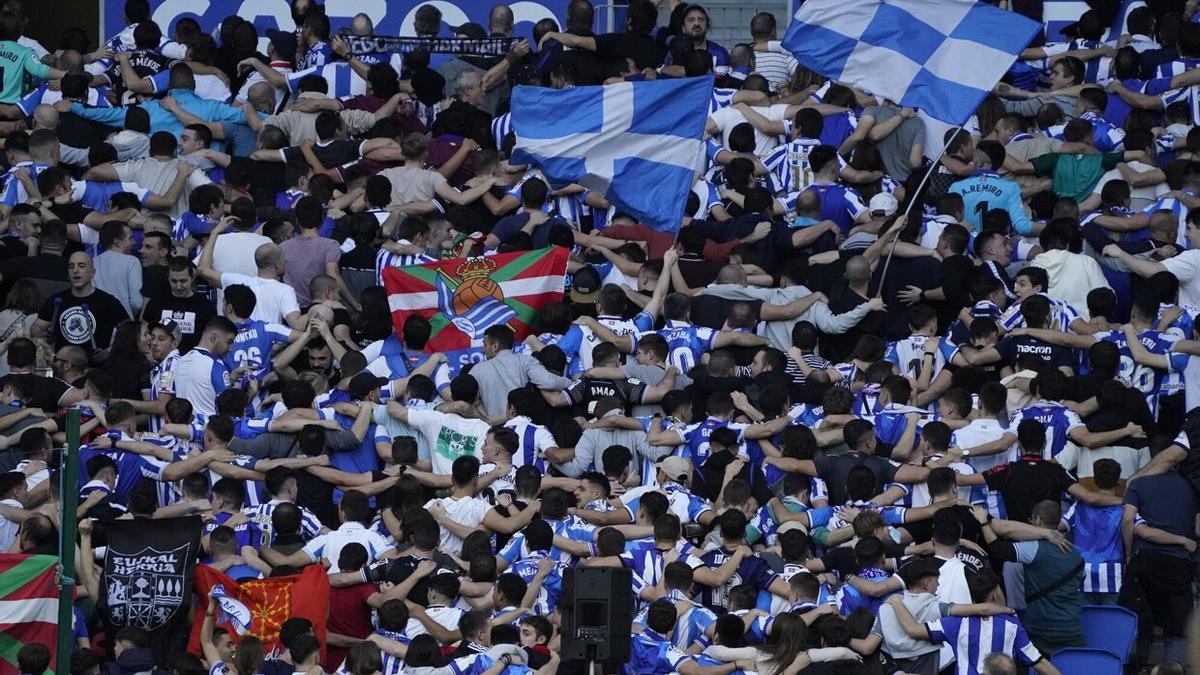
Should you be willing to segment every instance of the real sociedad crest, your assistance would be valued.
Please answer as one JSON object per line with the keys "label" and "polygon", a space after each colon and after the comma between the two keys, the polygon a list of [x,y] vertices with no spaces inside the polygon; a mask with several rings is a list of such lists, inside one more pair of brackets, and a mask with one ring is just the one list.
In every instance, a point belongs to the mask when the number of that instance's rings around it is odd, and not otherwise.
{"label": "real sociedad crest", "polygon": [[504,294],[500,285],[490,277],[496,266],[496,261],[485,257],[466,258],[455,270],[457,281],[443,270],[439,270],[435,283],[437,291],[438,305],[441,310],[459,330],[474,340],[481,339],[485,331],[492,326],[505,324],[518,315],[504,301]]}

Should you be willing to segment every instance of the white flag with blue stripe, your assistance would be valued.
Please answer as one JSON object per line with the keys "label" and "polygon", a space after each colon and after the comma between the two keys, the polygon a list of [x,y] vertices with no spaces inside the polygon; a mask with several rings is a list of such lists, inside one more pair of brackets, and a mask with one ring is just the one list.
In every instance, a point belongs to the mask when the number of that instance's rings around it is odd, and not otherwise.
{"label": "white flag with blue stripe", "polygon": [[1026,17],[972,0],[809,0],[800,6],[782,43],[801,64],[826,77],[852,85],[907,107],[919,109],[930,117],[954,125],[964,124],[1042,26]]}
{"label": "white flag with blue stripe", "polygon": [[714,80],[707,77],[579,87],[560,90],[522,86],[515,89],[512,96],[512,127],[516,137],[511,163],[532,164],[540,168],[554,189],[574,182],[603,196],[619,210],[629,213],[658,231],[677,231],[688,195],[697,175],[704,167],[703,133]]}

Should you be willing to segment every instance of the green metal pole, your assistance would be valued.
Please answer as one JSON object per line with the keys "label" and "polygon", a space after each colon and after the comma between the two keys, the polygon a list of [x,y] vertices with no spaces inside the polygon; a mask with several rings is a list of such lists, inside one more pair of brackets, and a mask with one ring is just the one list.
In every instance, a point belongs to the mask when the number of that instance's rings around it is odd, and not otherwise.
{"label": "green metal pole", "polygon": [[60,478],[61,511],[60,538],[61,589],[59,603],[56,675],[69,675],[73,640],[72,624],[75,581],[75,564],[77,521],[75,515],[78,504],[78,461],[80,446],[80,412],[72,408],[67,413],[66,421],[67,447],[61,463]]}

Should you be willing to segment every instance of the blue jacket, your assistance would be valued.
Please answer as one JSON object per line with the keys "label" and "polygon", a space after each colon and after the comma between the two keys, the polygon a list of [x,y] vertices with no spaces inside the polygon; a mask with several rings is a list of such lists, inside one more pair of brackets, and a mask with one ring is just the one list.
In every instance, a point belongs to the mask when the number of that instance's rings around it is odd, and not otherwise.
{"label": "blue jacket", "polygon": [[[245,123],[243,108],[231,106],[219,101],[201,98],[189,89],[172,89],[168,92],[184,110],[208,122],[222,122]],[[143,102],[137,106],[147,111],[150,119],[150,133],[167,132],[177,136],[182,133],[185,125],[172,113],[163,107],[160,101],[156,99]],[[127,108],[86,108],[76,102],[72,107],[72,112],[81,117],[112,126],[123,126]]]}

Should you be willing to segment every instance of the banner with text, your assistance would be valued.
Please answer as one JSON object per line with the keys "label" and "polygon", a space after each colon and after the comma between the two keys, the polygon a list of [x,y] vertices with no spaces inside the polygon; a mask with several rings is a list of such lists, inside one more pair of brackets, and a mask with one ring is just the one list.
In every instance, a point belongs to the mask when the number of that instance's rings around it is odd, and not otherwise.
{"label": "banner with text", "polygon": [[[348,26],[355,15],[363,12],[373,20],[377,35],[415,35],[413,28],[416,9],[425,4],[433,5],[442,12],[444,25],[442,35],[450,36],[450,27],[476,21],[486,28],[489,10],[496,4],[495,0],[359,0],[327,0],[324,4],[333,32]],[[224,17],[238,15],[253,23],[263,41],[266,29],[291,30],[295,28],[288,0],[149,0],[153,19],[169,37],[178,18],[189,16],[197,19],[203,28],[215,30]],[[556,18],[562,25],[569,0],[522,0],[508,4],[514,15],[516,36],[531,36],[533,24],[544,18]],[[112,37],[124,27],[123,0],[103,0],[101,27],[104,40]]]}

